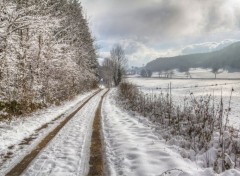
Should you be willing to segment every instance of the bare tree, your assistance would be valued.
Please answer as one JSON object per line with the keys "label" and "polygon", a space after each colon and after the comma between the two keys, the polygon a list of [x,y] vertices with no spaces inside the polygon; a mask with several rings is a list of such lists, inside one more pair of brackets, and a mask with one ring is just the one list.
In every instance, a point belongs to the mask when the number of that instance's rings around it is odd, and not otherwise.
{"label": "bare tree", "polygon": [[105,58],[102,65],[101,70],[101,77],[102,77],[104,82],[107,87],[112,87],[113,79],[114,70],[113,67],[113,61],[109,58]]}
{"label": "bare tree", "polygon": [[141,71],[141,75],[142,77],[146,77],[150,78],[152,75],[152,71],[148,69],[147,69],[144,67]]}
{"label": "bare tree", "polygon": [[162,77],[162,71],[159,71],[158,74],[159,78]]}
{"label": "bare tree", "polygon": [[191,79],[192,77],[190,72],[188,71],[185,72],[186,77]]}
{"label": "bare tree", "polygon": [[123,75],[125,71],[125,68],[127,64],[127,60],[125,56],[125,53],[122,47],[120,47],[122,46],[118,44],[114,46],[110,52],[111,56],[111,59],[113,63],[113,79],[115,86],[118,86],[119,84],[122,80]]}
{"label": "bare tree", "polygon": [[216,66],[212,68],[211,72],[215,75],[215,80],[217,78],[217,74],[219,74],[223,72],[224,71],[220,70],[221,69],[217,66]]}

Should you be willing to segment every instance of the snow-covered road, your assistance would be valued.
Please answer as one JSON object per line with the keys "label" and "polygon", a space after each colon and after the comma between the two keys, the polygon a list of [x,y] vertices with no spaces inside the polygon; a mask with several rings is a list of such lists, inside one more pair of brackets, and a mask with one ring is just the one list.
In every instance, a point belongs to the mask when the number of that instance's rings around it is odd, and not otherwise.
{"label": "snow-covered road", "polygon": [[94,121],[95,112],[101,99],[101,97],[105,91],[102,91],[94,97],[73,117],[60,131],[55,137],[48,145],[33,161],[27,169],[22,175],[37,176],[54,175],[59,176],[61,175],[68,176],[72,175],[77,176],[77,175],[82,176],[86,175],[88,172],[89,154],[91,138],[93,119]]}
{"label": "snow-covered road", "polygon": [[[182,176],[210,176],[215,175],[211,169],[205,169],[201,168],[188,159],[182,158],[179,153],[171,149],[160,136],[156,134],[150,124],[138,119],[142,117],[133,117],[133,115],[123,111],[117,104],[115,96],[117,90],[111,90],[108,94],[103,102],[102,115],[103,130],[107,167],[107,175],[114,176],[157,176],[163,174],[163,175]],[[173,171],[165,172],[171,170]]]}
{"label": "snow-covered road", "polygon": [[39,142],[51,131],[59,125],[67,117],[87,100],[96,93],[96,89],[92,91],[78,96],[76,98],[70,101],[65,102],[60,106],[55,107],[53,106],[36,112],[32,114],[27,117],[23,117],[12,119],[10,122],[6,120],[0,122],[0,175],[4,175],[12,168],[23,159],[24,155],[25,156],[36,147]]}

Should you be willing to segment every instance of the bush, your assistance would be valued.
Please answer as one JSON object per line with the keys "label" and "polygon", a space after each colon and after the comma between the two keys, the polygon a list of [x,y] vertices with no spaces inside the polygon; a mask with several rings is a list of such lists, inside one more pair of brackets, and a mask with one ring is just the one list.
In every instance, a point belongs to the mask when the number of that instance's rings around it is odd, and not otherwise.
{"label": "bush", "polygon": [[[172,100],[171,89],[165,96],[163,93],[157,94],[152,93],[146,94],[142,92],[134,85],[128,82],[120,83],[119,90],[119,97],[125,109],[134,111],[148,118],[162,128],[162,136],[167,140],[168,140],[174,137],[184,139],[179,144],[181,147],[189,150],[193,150],[196,155],[199,154],[206,156],[201,159],[205,162],[204,166],[207,167],[211,166],[219,173],[230,168],[236,167],[240,168],[240,142],[238,138],[239,133],[236,129],[228,127],[228,116],[230,109],[230,101],[227,109],[224,108],[222,98],[220,101],[218,106],[215,105],[214,98],[210,95],[197,98],[192,94],[184,100],[183,106],[175,106]],[[207,157],[211,148],[215,148],[215,157],[211,158]],[[224,123],[224,118],[227,121]]]}

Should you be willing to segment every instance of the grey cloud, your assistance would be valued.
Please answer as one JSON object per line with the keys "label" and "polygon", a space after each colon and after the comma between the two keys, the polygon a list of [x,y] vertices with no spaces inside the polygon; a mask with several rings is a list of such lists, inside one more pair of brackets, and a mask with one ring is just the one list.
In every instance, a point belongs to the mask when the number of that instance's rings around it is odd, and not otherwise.
{"label": "grey cloud", "polygon": [[140,47],[138,43],[134,42],[126,41],[128,42],[124,42],[124,44],[122,44],[125,50],[125,52],[128,56],[129,55],[136,53],[139,49]]}
{"label": "grey cloud", "polygon": [[[158,51],[164,48],[183,47],[192,43],[201,43],[211,40],[216,41],[220,41],[226,38],[232,38],[233,33],[238,33],[240,26],[240,0],[83,0],[83,5],[86,5],[87,10],[92,19],[93,24],[92,28],[98,40],[104,41],[110,45],[104,44],[105,50],[109,49],[111,44],[121,42],[126,46],[126,53],[130,56],[136,57],[143,49],[145,52],[145,57],[148,58],[151,51],[155,53],[153,56],[157,55]],[[191,48],[186,47],[183,53],[203,52],[209,48],[202,46]],[[240,33],[235,36],[239,37]],[[149,52],[146,51],[148,47]],[[110,40],[112,42],[106,42]]]}
{"label": "grey cloud", "polygon": [[188,25],[184,20],[186,17],[185,11],[169,1],[168,3],[158,3],[154,4],[150,3],[145,6],[140,5],[133,8],[122,9],[122,11],[113,12],[109,14],[104,14],[101,18],[105,20],[98,26],[99,32],[107,37],[117,37],[115,36],[124,37],[135,37],[139,40],[143,40],[147,38],[151,40],[153,38],[157,37],[158,39],[167,36],[174,34],[177,26],[183,26]]}
{"label": "grey cloud", "polygon": [[209,32],[220,29],[222,30],[225,29],[225,30],[230,29],[234,29],[239,27],[238,24],[239,18],[238,9],[233,6],[231,7],[229,7],[228,1],[219,0],[215,0],[217,1],[215,3],[207,4],[207,6],[205,6],[205,14],[203,14],[204,18],[204,30],[207,32]]}
{"label": "grey cloud", "polygon": [[[113,0],[110,4],[108,9],[97,18],[99,24],[97,27],[98,32],[105,37],[132,37],[137,35],[138,39],[142,39],[142,36],[146,37],[150,40],[169,39],[179,37],[190,37],[193,35],[200,35],[203,33],[211,32],[215,30],[226,28],[227,29],[236,27],[239,22],[238,13],[237,9],[232,8],[230,12],[224,11],[225,7],[228,8],[225,0],[183,0],[179,1],[179,0],[146,1],[137,0],[125,1],[119,1]],[[105,0],[101,0],[103,4]]]}

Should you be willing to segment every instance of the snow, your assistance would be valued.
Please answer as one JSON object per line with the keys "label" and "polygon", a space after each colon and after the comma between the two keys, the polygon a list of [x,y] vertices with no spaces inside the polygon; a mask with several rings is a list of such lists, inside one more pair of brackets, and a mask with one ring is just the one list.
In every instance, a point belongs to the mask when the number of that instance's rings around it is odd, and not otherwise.
{"label": "snow", "polygon": [[76,175],[82,176],[87,175],[89,167],[90,146],[91,140],[92,130],[92,126],[95,115],[96,110],[101,99],[101,97],[105,92],[105,90],[99,93],[84,106],[60,131],[44,150],[37,156],[24,173],[23,175],[36,176],[54,175],[58,176],[63,175]]}
{"label": "snow", "polygon": [[[168,145],[158,132],[155,129],[155,125],[153,124],[145,118],[125,111],[120,107],[116,101],[116,91],[114,88],[106,97],[103,102],[102,117],[103,134],[105,149],[105,154],[107,166],[107,175],[116,176],[124,175],[139,176],[151,176],[160,175],[169,170],[165,175],[206,176],[216,175],[211,168],[202,168],[195,163],[186,158],[183,158],[178,152],[175,147]],[[229,170],[221,175],[240,175],[240,172],[236,170]]]}
{"label": "snow", "polygon": [[[72,112],[77,108],[88,98],[97,90],[93,91],[89,92],[78,96],[74,99],[70,101],[66,102],[60,106],[53,106],[49,108],[38,111],[32,114],[27,117],[16,118],[10,121],[1,121],[0,124],[0,155],[4,156],[5,154],[10,152],[14,154],[13,158],[8,159],[6,163],[3,157],[0,157],[0,175],[8,170],[23,157],[24,157],[27,152],[31,151],[34,147],[47,133],[53,129],[62,121]],[[34,140],[28,145],[24,145],[20,144],[23,140],[30,137],[32,135],[34,135]],[[36,133],[36,130],[43,126],[43,125],[49,123],[48,128],[43,130]],[[51,121],[55,119],[60,116],[62,117],[58,120],[54,122]]]}
{"label": "snow", "polygon": [[217,106],[222,95],[223,99],[224,107],[227,108],[229,101],[232,88],[234,89],[231,104],[231,110],[229,116],[229,124],[233,126],[239,130],[240,124],[240,108],[239,110],[240,104],[240,80],[229,80],[201,79],[169,79],[147,78],[128,78],[127,80],[132,83],[137,85],[144,93],[155,93],[159,94],[160,92],[167,93],[167,89],[170,83],[172,84],[172,95],[174,103],[180,105],[184,100],[184,98],[190,98],[190,93],[193,93],[195,97],[198,97],[208,95],[214,95]]}

